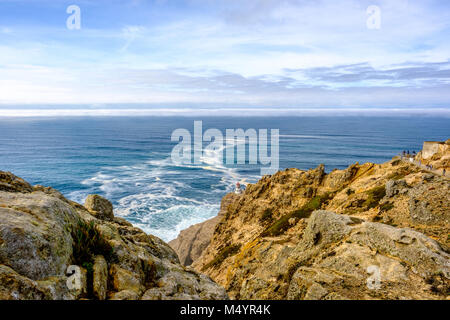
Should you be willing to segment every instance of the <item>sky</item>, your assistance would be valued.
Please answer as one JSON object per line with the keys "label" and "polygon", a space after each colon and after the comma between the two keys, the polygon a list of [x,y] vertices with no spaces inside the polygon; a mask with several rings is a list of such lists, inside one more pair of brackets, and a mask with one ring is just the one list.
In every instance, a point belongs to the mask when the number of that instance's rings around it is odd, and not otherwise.
{"label": "sky", "polygon": [[[57,106],[69,109],[71,105],[86,105],[92,108],[111,106],[133,108],[137,106],[200,108],[233,108],[254,107],[298,109],[343,108],[369,109],[374,108],[413,108],[450,111],[450,0],[346,0],[342,1],[308,0],[96,0],[0,0],[0,107],[13,109],[23,106]],[[70,24],[73,11],[66,11],[72,4],[80,9],[80,29]]]}

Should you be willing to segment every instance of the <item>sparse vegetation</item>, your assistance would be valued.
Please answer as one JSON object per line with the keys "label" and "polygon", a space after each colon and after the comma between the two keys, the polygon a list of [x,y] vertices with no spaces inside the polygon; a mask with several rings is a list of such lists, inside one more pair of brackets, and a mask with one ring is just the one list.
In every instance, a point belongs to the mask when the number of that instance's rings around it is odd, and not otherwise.
{"label": "sparse vegetation", "polygon": [[113,249],[96,228],[94,222],[87,223],[81,220],[80,219],[75,229],[71,232],[74,243],[73,244],[73,262],[78,265],[85,267],[89,272],[88,264],[91,263],[95,255],[103,255],[106,260],[112,260],[114,256]]}
{"label": "sparse vegetation", "polygon": [[224,248],[219,252],[215,258],[205,265],[203,266],[201,270],[204,271],[212,267],[214,267],[220,265],[225,259],[238,253],[240,249],[240,245],[236,244],[234,245],[229,245]]}
{"label": "sparse vegetation", "polygon": [[398,180],[402,179],[409,174],[410,174],[410,171],[407,169],[409,168],[400,168],[400,169],[395,172],[394,172],[387,177],[388,180]]}
{"label": "sparse vegetation", "polygon": [[387,202],[385,203],[380,206],[380,210],[383,212],[389,211],[390,210],[394,208],[394,204],[390,202]]}
{"label": "sparse vegetation", "polygon": [[383,220],[383,217],[380,215],[375,216],[372,220],[374,222],[378,222]]}
{"label": "sparse vegetation", "polygon": [[309,202],[302,207],[290,213],[285,215],[279,219],[262,233],[261,236],[265,237],[266,236],[277,236],[285,232],[290,226],[289,221],[292,218],[299,218],[297,219],[308,218],[312,212],[321,208],[322,204],[326,202],[332,198],[332,194],[326,192],[326,194],[312,198]]}
{"label": "sparse vegetation", "polygon": [[443,272],[441,271],[437,271],[432,275],[428,276],[425,280],[426,283],[430,285],[430,289],[433,293],[442,295],[443,296],[449,296],[450,294],[450,286]]}
{"label": "sparse vegetation", "polygon": [[346,191],[346,195],[348,196],[355,193],[355,191],[350,188],[349,187]]}
{"label": "sparse vegetation", "polygon": [[261,216],[260,221],[262,223],[272,220],[273,214],[272,209],[270,208],[266,208],[263,212]]}
{"label": "sparse vegetation", "polygon": [[93,278],[93,260],[95,255],[103,255],[107,261],[111,261],[114,257],[114,253],[113,249],[97,230],[94,222],[92,221],[88,223],[80,219],[77,225],[71,232],[73,240],[73,263],[82,267],[87,270],[87,289],[88,293],[87,297],[92,298],[92,294],[93,290],[92,286]]}
{"label": "sparse vegetation", "polygon": [[365,206],[369,209],[374,208],[378,206],[381,199],[386,195],[386,191],[385,186],[378,186],[380,187],[375,187],[367,191],[368,197],[363,204]]}

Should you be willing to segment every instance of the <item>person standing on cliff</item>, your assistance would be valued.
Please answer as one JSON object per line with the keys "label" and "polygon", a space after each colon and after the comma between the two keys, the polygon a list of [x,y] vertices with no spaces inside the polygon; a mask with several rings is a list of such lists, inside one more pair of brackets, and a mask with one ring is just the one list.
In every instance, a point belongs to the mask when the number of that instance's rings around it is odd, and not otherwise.
{"label": "person standing on cliff", "polygon": [[242,191],[241,186],[239,182],[236,183],[235,194],[242,194]]}

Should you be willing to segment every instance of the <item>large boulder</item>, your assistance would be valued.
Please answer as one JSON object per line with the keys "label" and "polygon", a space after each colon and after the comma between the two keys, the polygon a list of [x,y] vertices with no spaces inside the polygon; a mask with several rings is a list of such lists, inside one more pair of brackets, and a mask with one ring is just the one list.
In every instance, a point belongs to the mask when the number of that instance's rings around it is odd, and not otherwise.
{"label": "large boulder", "polygon": [[90,196],[85,207],[66,199],[56,190],[40,186],[32,187],[21,179],[0,171],[1,181],[7,181],[0,192],[0,299],[106,299],[140,299],[145,291],[155,288],[170,293],[174,285],[189,299],[227,299],[225,290],[210,279],[202,276],[195,271],[186,269],[181,265],[175,252],[159,238],[145,233],[123,219],[113,217],[111,202],[97,196]]}
{"label": "large boulder", "polygon": [[110,201],[98,195],[93,194],[95,195],[90,195],[86,198],[85,203],[84,205],[89,212],[93,215],[99,219],[106,220],[114,220],[113,207]]}
{"label": "large boulder", "polygon": [[28,193],[33,191],[32,187],[29,183],[22,179],[16,176],[9,172],[6,172],[0,171],[0,191]]}
{"label": "large boulder", "polygon": [[34,280],[41,280],[51,276],[59,276],[64,275],[67,268],[71,261],[73,240],[70,231],[72,226],[76,224],[78,217],[76,210],[66,203],[57,198],[51,197],[41,192],[28,193],[6,192],[0,192],[0,264],[9,266],[21,275]]}

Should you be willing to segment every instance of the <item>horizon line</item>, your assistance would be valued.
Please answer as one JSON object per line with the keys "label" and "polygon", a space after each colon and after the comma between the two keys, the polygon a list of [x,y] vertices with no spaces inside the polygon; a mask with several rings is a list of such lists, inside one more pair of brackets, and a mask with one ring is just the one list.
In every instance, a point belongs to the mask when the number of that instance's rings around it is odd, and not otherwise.
{"label": "horizon line", "polygon": [[113,117],[128,116],[156,116],[160,117],[169,116],[179,116],[183,117],[202,116],[206,116],[210,117],[217,116],[263,117],[266,116],[309,116],[317,115],[344,116],[354,115],[363,116],[374,116],[378,115],[389,116],[443,116],[450,117],[450,108],[410,108],[390,107],[382,108],[378,107],[368,108],[355,107],[355,108],[342,107],[292,108],[254,107],[243,107],[229,108],[225,107],[211,108],[174,107],[156,108],[78,108],[71,109],[57,108],[44,108],[46,109],[32,108],[4,109],[0,107],[0,118],[48,117],[82,117],[109,116]]}

